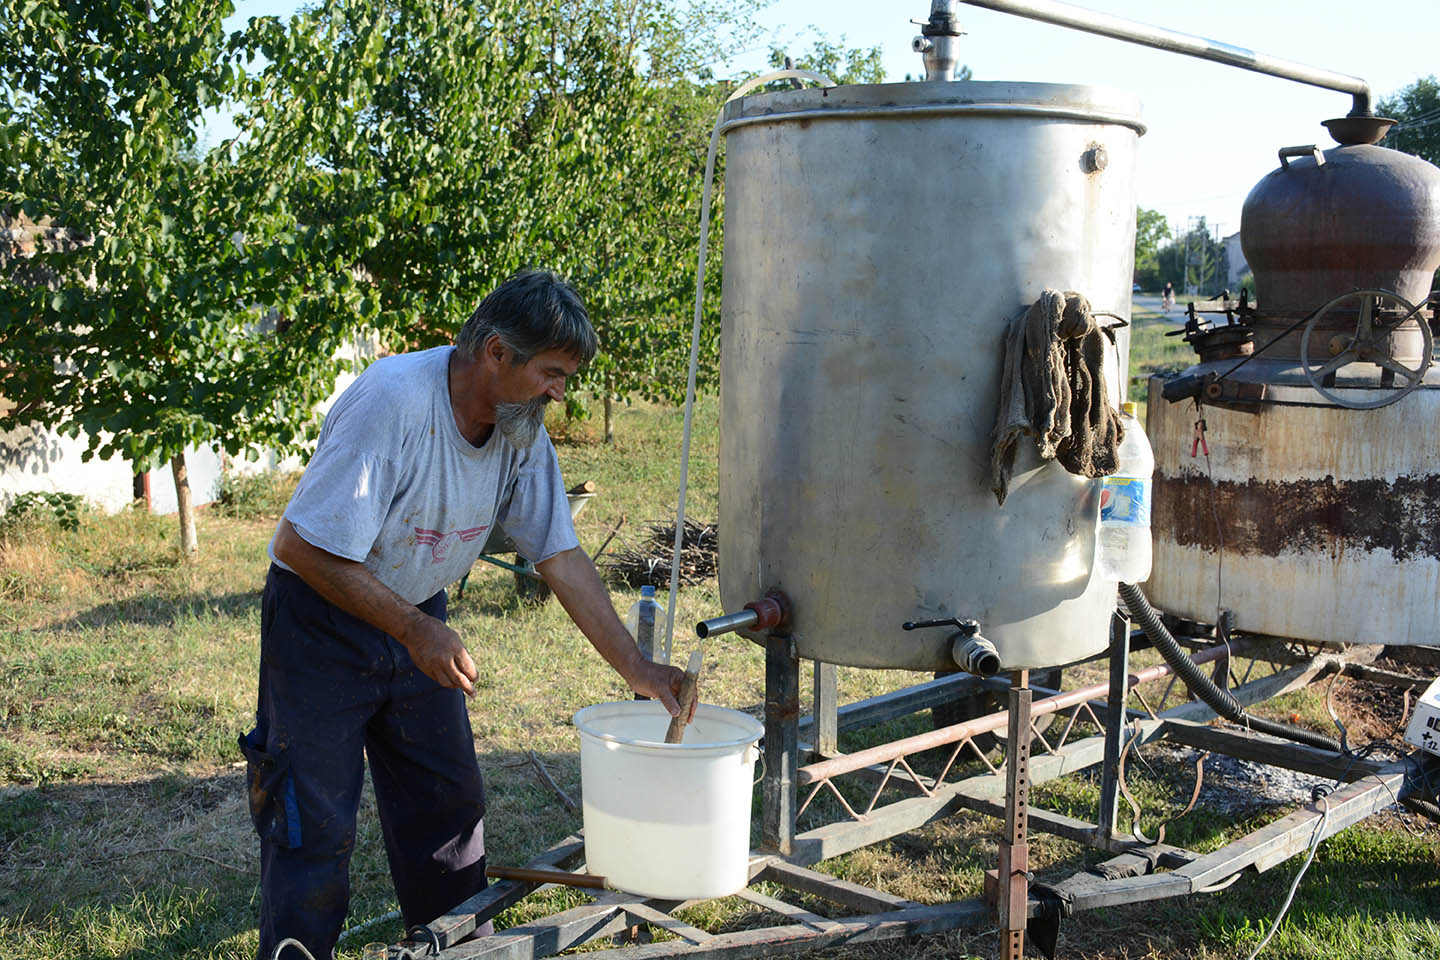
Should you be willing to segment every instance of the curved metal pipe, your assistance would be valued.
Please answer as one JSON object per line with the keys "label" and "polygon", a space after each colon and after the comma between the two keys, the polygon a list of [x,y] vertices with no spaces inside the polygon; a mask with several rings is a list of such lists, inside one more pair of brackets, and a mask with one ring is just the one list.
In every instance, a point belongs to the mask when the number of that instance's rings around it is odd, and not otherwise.
{"label": "curved metal pipe", "polygon": [[967,4],[1206,60],[1350,94],[1354,101],[1349,117],[1372,117],[1371,89],[1363,79],[1271,56],[1244,48],[1166,29],[1050,0],[962,0]]}

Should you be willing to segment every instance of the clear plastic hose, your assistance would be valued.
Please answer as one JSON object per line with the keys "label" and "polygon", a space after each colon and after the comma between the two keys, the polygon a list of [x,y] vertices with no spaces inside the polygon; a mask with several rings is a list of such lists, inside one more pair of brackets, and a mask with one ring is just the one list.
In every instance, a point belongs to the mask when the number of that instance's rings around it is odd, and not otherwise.
{"label": "clear plastic hose", "polygon": [[[670,663],[684,526],[690,445],[703,308],[704,285],[713,178],[724,108],[722,104],[713,128],[708,149],[703,189],[695,303],[682,437],[681,468],[677,506],[676,530],[669,591],[669,600],[663,642],[663,652],[657,651],[659,662]],[[767,83],[791,78],[809,80],[827,87],[835,86],[834,82],[823,75],[802,69],[784,69],[760,75],[741,85],[727,98],[726,104]]]}

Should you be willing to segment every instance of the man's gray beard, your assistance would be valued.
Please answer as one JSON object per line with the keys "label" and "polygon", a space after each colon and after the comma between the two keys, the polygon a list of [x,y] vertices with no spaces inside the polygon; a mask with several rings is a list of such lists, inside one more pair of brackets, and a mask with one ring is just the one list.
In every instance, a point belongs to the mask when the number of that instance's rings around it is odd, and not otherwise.
{"label": "man's gray beard", "polygon": [[549,397],[543,394],[526,403],[499,403],[496,407],[496,426],[509,443],[517,449],[526,449],[534,443],[543,424]]}

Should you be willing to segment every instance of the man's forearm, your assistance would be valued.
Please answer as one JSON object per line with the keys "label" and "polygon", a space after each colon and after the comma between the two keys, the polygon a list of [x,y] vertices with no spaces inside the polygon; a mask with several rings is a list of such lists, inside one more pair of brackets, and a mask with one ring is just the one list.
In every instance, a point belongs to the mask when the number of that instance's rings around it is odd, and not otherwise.
{"label": "man's forearm", "polygon": [[672,716],[678,716],[681,709],[677,699],[684,673],[675,667],[646,660],[614,610],[609,594],[589,557],[578,547],[537,564],[537,568],[568,613],[594,647],[635,692],[658,700]]}
{"label": "man's forearm", "polygon": [[333,555],[305,541],[288,520],[281,519],[275,542],[275,556],[327,600],[341,609],[392,636],[404,643],[419,619],[426,616],[383,584],[362,564]]}
{"label": "man's forearm", "polygon": [[477,671],[459,635],[446,624],[424,613],[388,588],[361,564],[333,555],[305,541],[287,520],[282,519],[275,538],[275,556],[331,603],[393,637],[405,646],[415,666],[442,686],[456,688],[473,697]]}
{"label": "man's forearm", "polygon": [[636,672],[643,659],[635,643],[615,613],[610,597],[589,557],[578,547],[554,556],[539,564],[537,568],[571,618],[604,659],[633,687]]}

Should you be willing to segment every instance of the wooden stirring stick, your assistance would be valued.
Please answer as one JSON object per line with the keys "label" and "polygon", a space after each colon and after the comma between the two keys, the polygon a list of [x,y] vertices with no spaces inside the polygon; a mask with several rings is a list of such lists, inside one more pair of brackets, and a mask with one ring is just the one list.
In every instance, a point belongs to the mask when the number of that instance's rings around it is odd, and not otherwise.
{"label": "wooden stirring stick", "polygon": [[692,653],[687,664],[678,697],[680,712],[678,717],[672,717],[665,737],[666,744],[679,744],[683,739],[685,728],[689,721],[691,709],[695,703],[698,695],[698,677],[701,671],[703,658],[700,650],[696,649]]}

